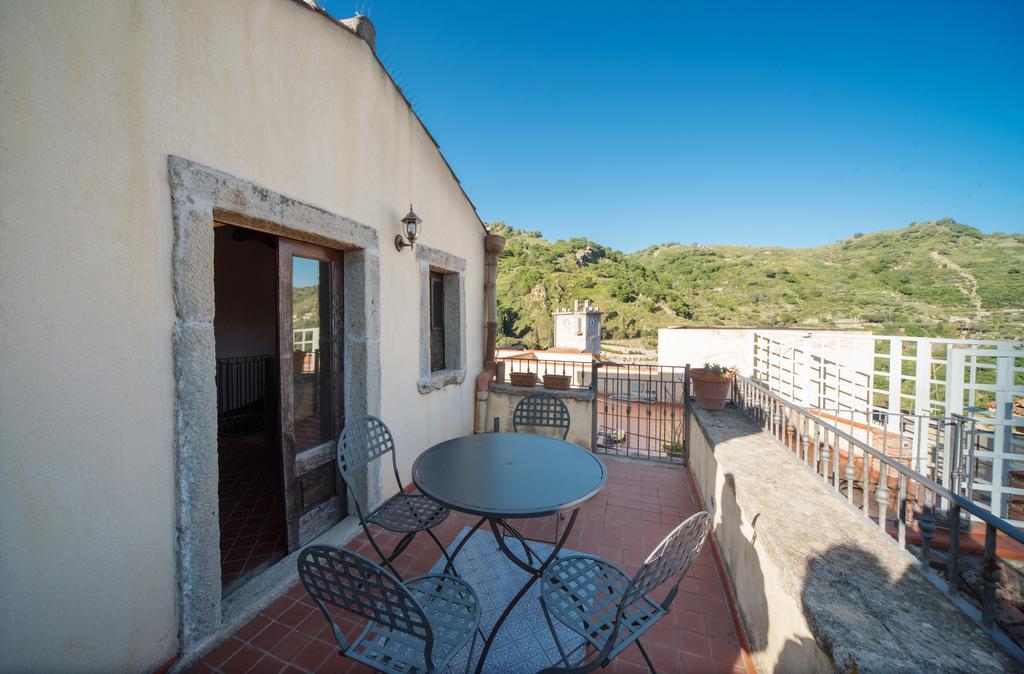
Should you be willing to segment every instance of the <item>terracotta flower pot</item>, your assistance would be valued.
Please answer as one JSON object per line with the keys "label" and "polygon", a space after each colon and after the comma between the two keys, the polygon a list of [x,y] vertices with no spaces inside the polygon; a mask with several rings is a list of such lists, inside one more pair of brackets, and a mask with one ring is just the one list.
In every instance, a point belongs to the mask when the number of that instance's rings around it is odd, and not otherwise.
{"label": "terracotta flower pot", "polygon": [[537,377],[536,373],[530,372],[514,372],[509,374],[510,382],[513,386],[524,387],[534,387],[537,382]]}
{"label": "terracotta flower pot", "polygon": [[723,375],[708,371],[702,368],[696,368],[690,370],[690,376],[697,404],[704,409],[715,410],[723,409],[728,398],[733,376],[731,372]]}
{"label": "terracotta flower pot", "polygon": [[555,390],[568,390],[570,387],[570,375],[546,374],[543,376],[544,388]]}

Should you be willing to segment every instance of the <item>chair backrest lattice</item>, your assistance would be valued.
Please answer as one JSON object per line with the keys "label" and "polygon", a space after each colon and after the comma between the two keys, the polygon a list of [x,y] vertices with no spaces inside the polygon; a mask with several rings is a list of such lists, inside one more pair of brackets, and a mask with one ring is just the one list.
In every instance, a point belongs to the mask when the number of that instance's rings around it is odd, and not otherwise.
{"label": "chair backrest lattice", "polygon": [[375,459],[389,452],[393,452],[395,446],[393,438],[387,426],[378,418],[370,415],[366,415],[352,420],[346,424],[338,442],[338,460],[339,470],[346,475],[364,466]]}
{"label": "chair backrest lattice", "polygon": [[679,581],[696,559],[704,545],[711,526],[711,518],[707,512],[701,511],[686,519],[667,535],[651,553],[633,577],[629,591],[624,603],[628,603],[638,597],[648,594],[670,578],[677,577],[676,586],[671,591],[663,604],[670,603],[675,594]]}
{"label": "chair backrest lattice", "polygon": [[520,427],[533,427],[563,429],[562,439],[567,437],[571,419],[568,409],[563,401],[549,393],[536,393],[524,397],[516,406],[513,413],[513,428],[517,433]]}
{"label": "chair backrest lattice", "polygon": [[[552,590],[545,599],[545,607],[598,647],[600,651],[590,662],[596,667],[607,659],[621,638],[635,638],[639,633],[636,629],[650,619],[656,620],[667,612],[678,590],[679,583],[702,549],[710,530],[711,518],[707,512],[698,512],[680,524],[661,541],[631,578],[607,564],[595,564],[593,559],[585,555],[571,555],[554,563],[555,574],[547,579]],[[659,605],[647,594],[675,576],[675,582]],[[656,607],[661,610],[660,615],[652,615],[650,610]],[[578,671],[587,671],[587,667],[581,667]]]}
{"label": "chair backrest lattice", "polygon": [[401,484],[398,472],[394,440],[389,429],[383,421],[373,415],[364,415],[351,420],[346,424],[337,442],[336,459],[339,472],[355,502],[361,518],[369,504],[365,481],[356,472],[363,468],[373,461],[390,453],[396,480]]}
{"label": "chair backrest lattice", "polygon": [[433,641],[432,631],[423,610],[402,583],[379,566],[362,556],[344,549],[325,546],[311,546],[302,550],[297,561],[300,579],[329,621],[334,624],[324,604],[328,604],[422,641],[428,655]]}

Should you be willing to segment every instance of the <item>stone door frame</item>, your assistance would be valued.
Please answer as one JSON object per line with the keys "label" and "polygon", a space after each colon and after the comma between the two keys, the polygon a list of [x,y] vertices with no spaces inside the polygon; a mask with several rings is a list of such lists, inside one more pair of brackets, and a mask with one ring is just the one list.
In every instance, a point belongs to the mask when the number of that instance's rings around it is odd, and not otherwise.
{"label": "stone door frame", "polygon": [[[175,395],[174,408],[174,437],[176,520],[177,608],[181,653],[190,654],[222,627],[222,613],[218,483],[214,318],[214,220],[343,250],[344,331],[342,345],[345,418],[380,412],[380,281],[378,233],[372,227],[281,195],[256,184],[174,155],[168,157],[173,235],[172,269],[175,310],[173,341]],[[380,496],[379,464],[369,467],[363,476],[372,501]]]}

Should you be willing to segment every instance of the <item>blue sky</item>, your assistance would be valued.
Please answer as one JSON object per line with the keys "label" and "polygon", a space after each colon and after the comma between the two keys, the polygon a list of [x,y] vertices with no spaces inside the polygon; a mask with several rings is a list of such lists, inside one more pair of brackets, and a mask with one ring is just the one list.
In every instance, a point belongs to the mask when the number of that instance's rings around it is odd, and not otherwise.
{"label": "blue sky", "polygon": [[442,148],[484,221],[503,220],[519,228],[540,230],[549,238],[583,236],[629,251],[663,241],[794,246],[821,245],[860,232],[901,227],[912,221],[949,217],[986,231],[1024,231],[1024,8],[1023,2],[606,2],[401,2],[394,0],[327,1],[326,9],[341,18],[359,9],[376,23],[378,52]]}

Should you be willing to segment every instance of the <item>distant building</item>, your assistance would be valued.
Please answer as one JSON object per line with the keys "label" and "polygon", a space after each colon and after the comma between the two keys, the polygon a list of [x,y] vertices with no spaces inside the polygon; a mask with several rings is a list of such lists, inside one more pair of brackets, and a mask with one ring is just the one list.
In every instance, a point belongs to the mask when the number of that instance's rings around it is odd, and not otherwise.
{"label": "distant building", "polygon": [[601,311],[588,300],[581,302],[575,299],[573,308],[561,308],[553,312],[554,324],[554,345],[548,349],[530,349],[521,344],[496,348],[496,357],[503,358],[530,359],[540,361],[558,361],[591,362],[600,360],[600,348]]}
{"label": "distant building", "polygon": [[599,355],[601,346],[600,332],[601,328],[601,311],[588,299],[581,304],[579,300],[575,300],[572,309],[564,308],[554,311],[554,349],[569,349]]}

